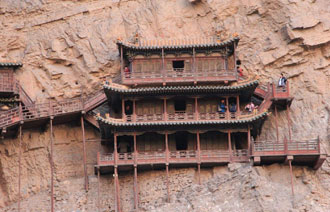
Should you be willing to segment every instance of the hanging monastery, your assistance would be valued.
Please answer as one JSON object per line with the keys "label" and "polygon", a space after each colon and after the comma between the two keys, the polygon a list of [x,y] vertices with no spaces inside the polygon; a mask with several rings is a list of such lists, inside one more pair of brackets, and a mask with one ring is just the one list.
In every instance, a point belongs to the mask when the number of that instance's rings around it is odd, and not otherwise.
{"label": "hanging monastery", "polygon": [[[17,137],[22,145],[22,129],[39,128],[49,123],[51,133],[50,135],[51,161],[53,161],[53,126],[69,122],[80,122],[84,147],[83,154],[85,189],[88,190],[88,180],[86,164],[85,124],[89,124],[99,130],[102,151],[98,152],[95,173],[98,179],[105,175],[113,175],[116,211],[121,211],[119,177],[122,172],[133,172],[134,209],[139,209],[138,171],[161,169],[166,170],[167,199],[170,198],[168,175],[171,170],[182,167],[195,167],[199,176],[200,170],[206,167],[221,166],[230,163],[250,163],[254,165],[285,163],[289,165],[292,172],[292,165],[308,166],[319,169],[327,155],[321,154],[319,139],[307,140],[295,140],[291,130],[293,123],[290,118],[290,106],[295,97],[290,95],[290,82],[279,88],[277,82],[260,84],[258,76],[238,72],[239,61],[235,54],[240,37],[234,36],[229,40],[221,42],[218,38],[206,39],[164,40],[144,41],[136,37],[134,42],[117,41],[121,66],[119,75],[103,82],[103,89],[90,96],[44,103],[33,102],[15,78],[15,72],[20,72],[21,63],[0,63],[0,101],[1,105],[0,120],[1,138]],[[267,141],[260,138],[263,123],[270,115],[275,117],[276,134],[277,140]],[[52,162],[51,169],[51,185],[50,189],[51,211],[54,211],[54,166]],[[288,126],[278,126],[277,119],[278,113],[286,113]],[[18,156],[19,166],[19,181],[18,206],[21,199],[21,183],[20,179],[21,163],[21,149]],[[287,128],[289,137],[279,140],[279,127]],[[252,109],[251,102],[256,106]],[[197,181],[201,183],[200,176]]]}

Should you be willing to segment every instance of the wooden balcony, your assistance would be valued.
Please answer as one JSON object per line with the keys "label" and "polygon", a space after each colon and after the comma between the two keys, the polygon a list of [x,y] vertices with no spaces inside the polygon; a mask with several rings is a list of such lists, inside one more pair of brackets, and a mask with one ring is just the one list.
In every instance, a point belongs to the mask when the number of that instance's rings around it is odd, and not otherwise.
{"label": "wooden balcony", "polygon": [[257,142],[253,143],[252,151],[252,155],[254,158],[256,164],[266,164],[286,162],[288,156],[292,157],[293,164],[302,165],[306,165],[311,166],[317,169],[320,167],[325,159],[325,154],[322,154],[320,148],[320,143],[319,139],[310,139],[308,140],[294,140],[286,141],[286,140],[278,142],[276,141],[267,141]]}
{"label": "wooden balcony", "polygon": [[182,68],[175,68],[177,69],[166,70],[162,70],[155,72],[134,72],[134,71],[126,73],[123,70],[121,73],[121,84],[127,85],[150,84],[162,84],[164,83],[169,84],[178,83],[209,82],[233,81],[237,81],[238,77],[236,70],[227,70],[223,69],[219,70],[215,69],[211,70],[186,70]]}
{"label": "wooden balcony", "polygon": [[216,112],[204,113],[184,112],[180,112],[164,114],[165,113],[154,114],[132,115],[124,115],[123,119],[106,117],[110,120],[117,123],[122,122],[133,122],[137,123],[150,122],[176,121],[183,121],[216,120],[239,120],[249,118],[255,116],[258,112],[255,113],[251,112],[242,111],[238,112]]}
{"label": "wooden balcony", "polygon": [[116,161],[113,153],[108,153],[104,154],[98,153],[97,158],[97,166],[115,166],[115,160],[118,166],[123,166],[128,165],[133,166],[134,164],[139,165],[161,164],[165,164],[167,163],[175,165],[194,164],[200,163],[205,164],[225,164],[231,162],[249,162],[248,149],[242,150],[231,150],[231,154],[229,150],[200,150],[200,156],[197,150],[191,150],[169,151],[168,154],[164,151],[148,152],[138,152],[137,154],[131,153],[117,153],[118,157]]}

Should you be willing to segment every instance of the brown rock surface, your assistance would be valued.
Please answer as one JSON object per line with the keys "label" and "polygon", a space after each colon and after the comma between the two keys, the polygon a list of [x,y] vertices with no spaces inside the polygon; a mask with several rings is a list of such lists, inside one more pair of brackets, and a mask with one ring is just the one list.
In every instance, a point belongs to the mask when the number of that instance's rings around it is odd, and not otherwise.
{"label": "brown rock surface", "polygon": [[[76,96],[82,92],[89,93],[100,87],[100,78],[107,76],[114,76],[119,69],[118,51],[115,44],[116,38],[131,39],[137,31],[144,39],[165,38],[200,37],[214,36],[215,31],[221,31],[223,39],[236,32],[240,35],[239,56],[246,72],[260,75],[263,82],[274,80],[283,72],[289,77],[292,94],[295,98],[291,107],[291,114],[293,125],[293,134],[295,139],[321,137],[323,151],[330,152],[329,142],[330,134],[330,9],[328,0],[255,0],[203,0],[192,3],[188,0],[102,0],[98,1],[90,0],[24,0],[18,1],[0,0],[0,60],[22,61],[24,66],[15,73],[23,87],[34,100],[43,101],[48,98],[68,98]],[[232,172],[218,168],[203,171],[203,186],[195,185],[194,169],[180,170],[171,170],[172,203],[165,203],[166,191],[163,171],[139,173],[140,187],[140,205],[144,211],[237,211],[242,208],[253,211],[329,211],[330,171],[328,159],[317,173],[305,168],[295,168],[295,181],[297,192],[295,209],[292,208],[291,201],[288,168],[276,165],[268,167],[239,167]],[[97,151],[102,150],[98,141],[93,140],[100,136],[90,128],[87,129],[87,137],[91,139],[88,143],[88,171],[91,190],[86,194],[83,190],[83,177],[81,133],[79,127],[72,124],[55,127],[56,208],[60,211],[95,211],[97,183],[92,168],[95,163]],[[49,198],[48,191],[50,175],[49,156],[49,130],[43,131],[37,129],[23,132],[22,193],[24,211],[49,211]],[[18,185],[17,168],[18,139],[0,140],[0,211],[15,211]],[[133,204],[132,175],[127,175],[120,178],[124,211],[130,211]],[[101,200],[104,211],[113,210],[112,177],[102,177]],[[262,137],[269,139],[275,138],[274,116],[270,116],[264,125]],[[286,116],[285,112],[279,112],[280,138],[288,137]]]}

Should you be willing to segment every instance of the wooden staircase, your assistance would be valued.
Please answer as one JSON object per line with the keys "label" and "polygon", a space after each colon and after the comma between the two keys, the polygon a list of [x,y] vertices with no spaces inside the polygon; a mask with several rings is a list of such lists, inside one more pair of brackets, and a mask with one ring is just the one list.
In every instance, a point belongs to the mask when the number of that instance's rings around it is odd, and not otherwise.
{"label": "wooden staircase", "polygon": [[[98,128],[98,124],[91,113],[87,113],[107,101],[106,96],[102,90],[100,90],[91,97],[89,98],[75,98],[62,101],[50,101],[46,103],[37,104],[32,101],[26,93],[20,92],[23,104],[17,107],[11,109],[7,111],[0,112],[0,128],[2,133],[6,132],[8,128],[12,127],[21,123],[30,123],[30,125],[35,126],[42,125],[46,119],[53,117],[58,120],[59,123],[70,121],[75,117],[83,113],[85,120],[92,124],[94,126]],[[24,91],[22,88],[20,91]]]}

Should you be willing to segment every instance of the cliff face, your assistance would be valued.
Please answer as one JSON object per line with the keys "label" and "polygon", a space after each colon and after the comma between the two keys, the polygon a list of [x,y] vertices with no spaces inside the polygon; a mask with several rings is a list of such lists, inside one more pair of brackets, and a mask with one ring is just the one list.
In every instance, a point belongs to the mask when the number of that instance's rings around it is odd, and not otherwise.
{"label": "cliff face", "polygon": [[[116,38],[131,39],[137,31],[144,39],[164,38],[171,39],[189,37],[211,37],[219,30],[224,39],[237,32],[241,38],[238,48],[238,56],[242,62],[245,74],[252,73],[259,75],[263,82],[275,81],[282,72],[287,76],[291,86],[291,94],[295,98],[291,106],[292,132],[295,139],[321,137],[323,151],[329,151],[330,129],[330,21],[330,6],[328,0],[202,0],[198,1],[180,0],[102,0],[98,1],[88,0],[23,0],[19,1],[0,0],[0,61],[22,61],[24,66],[16,71],[16,75],[23,87],[34,100],[42,101],[48,98],[70,98],[85,93],[90,93],[100,87],[100,81],[106,76],[115,76],[119,69],[118,51],[115,44]],[[279,179],[270,177],[278,171],[288,173],[286,167],[252,168],[240,167],[244,176],[239,172],[222,173],[218,179],[214,171],[204,173],[206,183],[201,188],[195,185],[193,170],[174,170],[172,186],[180,189],[174,192],[176,196],[170,204],[165,204],[165,188],[161,180],[164,174],[160,172],[141,174],[141,204],[146,211],[185,210],[201,211],[205,207],[212,211],[240,208],[243,205],[234,205],[239,198],[244,199],[242,203],[247,204],[250,197],[254,203],[254,211],[271,210],[277,205],[281,205],[282,209],[290,208],[290,200],[284,198],[289,192],[289,184],[284,186]],[[83,192],[82,179],[83,172],[81,148],[81,133],[78,126],[70,124],[55,127],[55,138],[56,204],[65,211],[84,208],[90,211],[95,211],[96,195],[96,183],[92,167],[95,163],[96,153],[100,148],[97,132],[88,127],[88,171],[92,190],[87,194]],[[42,132],[37,129],[23,132],[23,162],[22,185],[23,197],[27,200],[23,204],[26,211],[32,210],[43,211],[49,208],[49,198],[46,190],[49,185],[49,130]],[[306,184],[300,174],[296,175],[298,191],[304,194],[297,197],[300,202],[300,209],[323,211],[329,211],[330,171],[329,158],[318,172],[302,168],[295,168],[297,173],[308,175],[310,180]],[[6,211],[14,210],[17,199],[17,167],[18,139],[7,139],[0,142],[0,206]],[[102,178],[102,203],[104,210],[112,205],[112,178]],[[274,116],[270,116],[265,123],[261,137],[269,139],[275,138]],[[122,181],[127,199],[123,201],[128,211],[132,205],[132,191],[130,185],[130,175],[123,177]],[[288,137],[286,112],[279,112],[280,138]],[[156,177],[160,178],[158,186],[154,185],[154,193],[158,193],[159,199],[155,199],[157,195],[148,195],[143,183],[151,183]],[[245,188],[243,184],[234,184],[239,175],[248,182],[246,190],[249,197],[242,196]],[[209,191],[208,184],[220,186],[221,191]],[[257,190],[248,183],[263,182]],[[188,175],[186,184],[175,179]],[[273,198],[278,195],[275,191],[282,192],[284,197]],[[262,194],[263,189],[269,189],[270,194]],[[238,195],[224,197],[225,192]],[[40,204],[31,204],[31,200],[38,200]],[[189,198],[191,191],[196,198]],[[220,199],[212,199],[213,194]],[[65,208],[70,203],[73,208]],[[223,181],[228,183],[216,184]],[[228,205],[224,205],[224,198]]]}

